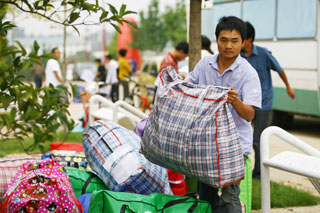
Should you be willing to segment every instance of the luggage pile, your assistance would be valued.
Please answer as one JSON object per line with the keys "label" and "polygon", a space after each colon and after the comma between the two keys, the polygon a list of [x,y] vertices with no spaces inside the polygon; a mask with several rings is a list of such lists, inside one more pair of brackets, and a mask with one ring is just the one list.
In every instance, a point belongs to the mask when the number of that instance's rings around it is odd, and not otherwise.
{"label": "luggage pile", "polygon": [[[83,138],[83,144],[57,143],[52,143],[50,152],[43,156],[31,157],[24,159],[14,160],[15,164],[10,164],[14,169],[10,178],[4,186],[0,204],[0,212],[96,212],[183,212],[212,212],[208,202],[198,200],[195,195],[177,196],[172,194],[171,187],[176,184],[172,189],[181,194],[187,192],[186,187],[185,176],[176,176],[172,170],[170,183],[167,169],[163,168],[148,161],[140,152],[141,146],[140,142],[141,138],[135,133],[109,121],[96,121],[85,132]],[[0,170],[5,161],[8,165],[8,160],[0,159]]]}

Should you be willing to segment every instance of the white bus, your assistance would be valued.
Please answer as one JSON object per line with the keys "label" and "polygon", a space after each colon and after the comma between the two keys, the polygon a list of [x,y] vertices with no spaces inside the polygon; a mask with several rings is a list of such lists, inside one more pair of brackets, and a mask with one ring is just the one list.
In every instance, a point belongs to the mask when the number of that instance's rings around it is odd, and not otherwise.
{"label": "white bus", "polygon": [[288,78],[291,85],[295,90],[297,97],[293,100],[288,97],[284,84],[276,72],[272,72],[272,77],[274,94],[273,109],[273,123],[281,126],[285,128],[290,126],[293,120],[293,116],[296,114],[320,117],[320,104],[319,100],[320,88],[320,0],[210,0],[203,6],[202,13],[202,33],[208,36],[213,42],[212,49],[217,52],[214,33],[216,25],[220,17],[225,16],[234,15],[246,21],[250,21],[255,28],[256,33],[255,44],[269,49],[286,72]]}

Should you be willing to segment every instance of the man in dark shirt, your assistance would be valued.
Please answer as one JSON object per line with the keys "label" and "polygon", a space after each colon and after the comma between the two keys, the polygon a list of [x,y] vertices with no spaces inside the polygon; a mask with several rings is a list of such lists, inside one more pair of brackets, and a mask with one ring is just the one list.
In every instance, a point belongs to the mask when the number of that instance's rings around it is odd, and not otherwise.
{"label": "man in dark shirt", "polygon": [[106,70],[100,59],[95,59],[95,63],[98,68],[96,75],[96,79],[95,80],[99,82],[100,81],[105,82],[106,78]]}

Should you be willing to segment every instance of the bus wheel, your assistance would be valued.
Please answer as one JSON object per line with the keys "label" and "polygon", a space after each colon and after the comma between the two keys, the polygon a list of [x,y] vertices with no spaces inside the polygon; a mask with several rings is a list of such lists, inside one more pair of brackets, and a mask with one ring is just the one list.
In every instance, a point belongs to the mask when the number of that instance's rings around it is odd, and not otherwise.
{"label": "bus wheel", "polygon": [[275,110],[273,110],[271,116],[271,125],[276,126],[278,126],[282,128],[287,130],[291,128],[292,126],[294,117],[293,114],[291,114],[287,112]]}

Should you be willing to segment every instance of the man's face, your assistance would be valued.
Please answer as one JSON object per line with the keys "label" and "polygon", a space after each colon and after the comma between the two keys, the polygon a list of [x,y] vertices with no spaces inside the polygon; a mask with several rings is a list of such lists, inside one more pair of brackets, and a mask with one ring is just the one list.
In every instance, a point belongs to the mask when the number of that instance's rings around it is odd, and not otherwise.
{"label": "man's face", "polygon": [[179,50],[177,51],[178,53],[176,57],[177,61],[182,61],[189,55],[185,53],[184,54],[183,50]]}
{"label": "man's face", "polygon": [[218,46],[219,55],[226,59],[232,59],[238,57],[239,54],[243,45],[241,36],[239,32],[235,30],[230,31],[228,30],[222,30],[219,35],[218,40],[217,42]]}
{"label": "man's face", "polygon": [[242,49],[243,50],[249,47],[249,46],[252,42],[252,38],[247,38],[249,39],[244,40],[243,44]]}
{"label": "man's face", "polygon": [[55,49],[54,53],[53,51],[53,56],[54,56],[59,59],[60,59],[61,53],[59,49]]}

